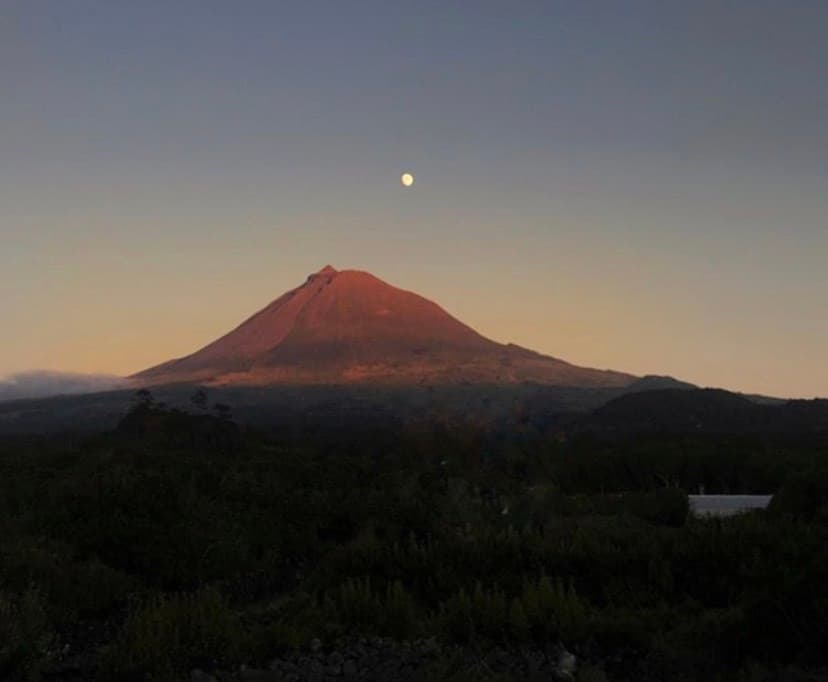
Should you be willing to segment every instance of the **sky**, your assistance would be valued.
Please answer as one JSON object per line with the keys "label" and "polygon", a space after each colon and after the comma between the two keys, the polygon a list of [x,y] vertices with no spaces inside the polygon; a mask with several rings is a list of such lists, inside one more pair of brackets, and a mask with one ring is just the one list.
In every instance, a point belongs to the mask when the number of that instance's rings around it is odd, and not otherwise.
{"label": "sky", "polygon": [[[324,265],[367,270],[390,283],[423,294],[491,339],[513,342],[581,365],[674,376],[702,385],[788,397],[828,396],[828,45],[828,4],[821,0],[643,1],[383,1],[0,0],[0,376],[32,370],[127,374],[198,349]],[[403,171],[416,174],[413,188],[400,187]]]}

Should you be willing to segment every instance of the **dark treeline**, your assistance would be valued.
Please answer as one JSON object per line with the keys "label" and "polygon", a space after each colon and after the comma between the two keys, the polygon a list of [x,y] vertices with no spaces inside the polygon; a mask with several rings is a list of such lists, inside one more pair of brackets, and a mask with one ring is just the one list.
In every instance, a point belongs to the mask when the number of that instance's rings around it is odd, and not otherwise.
{"label": "dark treeline", "polygon": [[[509,425],[477,424],[451,417],[366,424],[350,419],[320,427],[307,422],[267,432],[239,430],[228,407],[194,401],[191,411],[169,409],[144,395],[113,433],[81,438],[8,439],[0,445],[0,679],[36,679],[74,665],[79,679],[184,679],[192,667],[228,670],[241,663],[262,665],[279,652],[305,647],[315,637],[327,645],[351,635],[381,635],[403,640],[428,637],[465,646],[542,646],[561,642],[585,662],[583,680],[823,680],[828,624],[828,448],[817,436],[798,440],[762,436],[651,434],[645,438],[566,436],[554,422],[538,424],[517,414]],[[686,493],[701,486],[708,492],[777,492],[770,509],[722,521],[689,518]]]}

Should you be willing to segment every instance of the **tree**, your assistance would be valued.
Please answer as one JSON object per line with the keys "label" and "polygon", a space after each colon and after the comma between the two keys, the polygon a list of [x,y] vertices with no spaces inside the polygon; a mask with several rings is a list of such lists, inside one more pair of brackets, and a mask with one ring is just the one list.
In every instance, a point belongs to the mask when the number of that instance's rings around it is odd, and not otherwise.
{"label": "tree", "polygon": [[134,399],[137,405],[144,407],[151,407],[154,403],[154,398],[151,392],[147,389],[141,389],[135,392]]}
{"label": "tree", "polygon": [[232,417],[231,408],[229,405],[222,403],[216,403],[214,406],[214,410],[216,411],[217,415],[221,420],[226,421],[230,421]]}
{"label": "tree", "polygon": [[206,390],[202,388],[198,388],[191,396],[190,400],[194,407],[202,411],[206,411],[208,404],[208,396]]}

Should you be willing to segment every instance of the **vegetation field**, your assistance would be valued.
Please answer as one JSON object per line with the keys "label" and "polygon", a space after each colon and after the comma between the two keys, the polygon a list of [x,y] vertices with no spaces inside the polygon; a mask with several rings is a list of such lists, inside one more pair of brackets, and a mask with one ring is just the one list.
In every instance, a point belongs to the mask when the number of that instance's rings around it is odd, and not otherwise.
{"label": "vegetation field", "polygon": [[[828,614],[828,449],[823,439],[759,435],[679,434],[611,438],[539,428],[522,419],[494,426],[451,417],[395,420],[386,426],[350,420],[322,429],[309,422],[271,430],[247,430],[234,425],[229,408],[174,411],[144,395],[116,430],[96,435],[4,438],[0,452],[0,679],[186,680],[195,667],[219,676],[247,667],[266,668],[274,657],[319,646],[331,651],[350,638],[379,636],[401,642],[429,640],[474,651],[566,648],[580,662],[575,677],[582,680],[825,680]],[[689,515],[686,492],[702,486],[709,492],[776,493],[769,509],[726,519],[699,520]],[[468,679],[445,666],[421,679]]]}

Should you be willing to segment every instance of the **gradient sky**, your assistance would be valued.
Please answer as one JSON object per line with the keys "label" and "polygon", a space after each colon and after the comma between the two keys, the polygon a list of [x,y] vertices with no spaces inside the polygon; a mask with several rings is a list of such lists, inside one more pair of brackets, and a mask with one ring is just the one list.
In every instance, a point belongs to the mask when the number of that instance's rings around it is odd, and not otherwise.
{"label": "gradient sky", "polygon": [[[784,396],[828,396],[828,2],[818,1],[526,1],[343,2],[226,0],[0,0],[0,375],[34,368],[124,373],[194,351],[324,265],[368,270],[387,281],[430,297],[490,338],[513,342],[581,364],[640,373],[670,374],[696,383]],[[406,169],[417,174],[415,188],[401,189],[398,176]]]}

